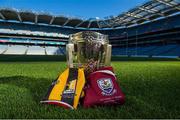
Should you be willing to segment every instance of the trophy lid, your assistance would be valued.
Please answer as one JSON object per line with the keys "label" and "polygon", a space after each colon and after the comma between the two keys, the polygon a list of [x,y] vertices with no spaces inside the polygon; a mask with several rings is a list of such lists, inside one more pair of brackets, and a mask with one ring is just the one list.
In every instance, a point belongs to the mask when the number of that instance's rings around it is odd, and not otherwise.
{"label": "trophy lid", "polygon": [[91,31],[82,31],[84,32],[79,32],[75,34],[70,35],[69,43],[70,42],[71,43],[75,43],[76,44],[78,42],[92,42],[104,44],[108,44],[109,43],[108,36],[109,35],[105,35],[97,32]]}

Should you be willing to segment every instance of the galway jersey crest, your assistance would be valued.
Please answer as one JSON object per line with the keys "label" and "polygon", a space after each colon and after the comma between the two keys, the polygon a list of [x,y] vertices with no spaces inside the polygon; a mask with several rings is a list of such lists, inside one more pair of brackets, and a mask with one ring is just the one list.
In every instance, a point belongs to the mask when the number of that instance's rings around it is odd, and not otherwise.
{"label": "galway jersey crest", "polygon": [[98,87],[102,90],[102,94],[105,95],[111,95],[115,92],[113,83],[111,79],[112,78],[103,78],[101,79],[100,79],[96,82],[98,83]]}

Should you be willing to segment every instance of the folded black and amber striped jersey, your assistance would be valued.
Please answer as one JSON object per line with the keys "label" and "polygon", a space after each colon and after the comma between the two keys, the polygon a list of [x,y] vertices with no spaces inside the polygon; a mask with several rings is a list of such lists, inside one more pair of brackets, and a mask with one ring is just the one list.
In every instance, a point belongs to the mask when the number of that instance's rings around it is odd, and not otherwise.
{"label": "folded black and amber striped jersey", "polygon": [[43,101],[40,102],[43,103],[53,104],[57,105],[62,106],[66,108],[76,109],[78,105],[81,94],[82,91],[85,84],[85,80],[84,69],[82,68],[68,68],[56,79],[58,80],[53,81]]}

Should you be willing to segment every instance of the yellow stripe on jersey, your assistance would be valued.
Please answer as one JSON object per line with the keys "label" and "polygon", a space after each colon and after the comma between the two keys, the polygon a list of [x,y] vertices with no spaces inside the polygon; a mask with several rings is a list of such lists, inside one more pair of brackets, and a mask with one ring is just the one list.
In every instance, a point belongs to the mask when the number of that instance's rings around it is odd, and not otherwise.
{"label": "yellow stripe on jersey", "polygon": [[53,88],[50,94],[48,99],[51,100],[61,100],[61,95],[63,91],[66,86],[66,84],[69,74],[69,68],[67,68],[59,77],[56,84]]}
{"label": "yellow stripe on jersey", "polygon": [[73,107],[76,109],[78,105],[81,94],[85,84],[85,80],[84,69],[83,68],[79,68],[78,71],[78,78],[76,88],[75,95],[76,95],[74,99],[74,103]]}

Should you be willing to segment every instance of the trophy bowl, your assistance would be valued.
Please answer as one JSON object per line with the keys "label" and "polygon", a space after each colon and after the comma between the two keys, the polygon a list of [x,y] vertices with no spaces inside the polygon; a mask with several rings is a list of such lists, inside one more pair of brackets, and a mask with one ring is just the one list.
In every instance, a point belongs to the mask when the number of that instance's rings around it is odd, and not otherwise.
{"label": "trophy bowl", "polygon": [[104,66],[108,66],[110,65],[111,57],[111,47],[113,46],[109,45],[109,43],[108,36],[97,32],[89,31],[82,31],[84,32],[80,32],[73,34],[71,34],[70,37],[69,42],[66,47],[67,55],[67,59],[68,65],[70,68],[75,67],[84,67],[85,69],[85,73],[89,73],[100,67]]}

